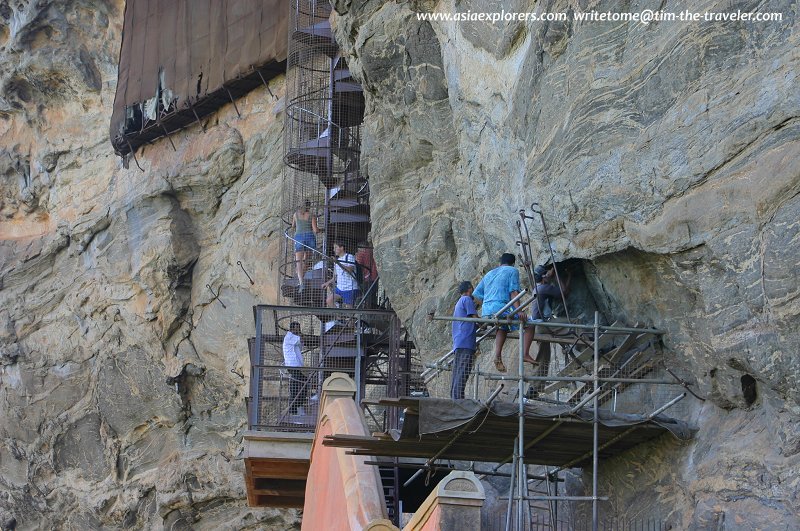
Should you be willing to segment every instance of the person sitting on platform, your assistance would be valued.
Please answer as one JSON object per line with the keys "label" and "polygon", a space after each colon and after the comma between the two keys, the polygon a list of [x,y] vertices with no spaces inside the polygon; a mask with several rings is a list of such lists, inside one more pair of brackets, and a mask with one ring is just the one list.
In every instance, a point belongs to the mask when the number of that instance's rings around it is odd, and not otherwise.
{"label": "person sitting on platform", "polygon": [[[553,314],[552,309],[562,296],[568,296],[571,276],[567,271],[565,278],[560,282],[556,282],[555,267],[551,264],[545,265],[537,265],[534,270],[534,274],[536,299],[532,304],[531,316],[529,320],[530,326],[526,329],[525,340],[525,353],[529,352],[534,334],[535,323],[549,320]],[[550,342],[543,341],[538,343],[538,347],[535,362],[539,365],[535,368],[534,376],[548,376],[551,359],[551,346]],[[534,393],[541,392],[545,382],[537,381],[529,389],[529,398]]]}
{"label": "person sitting on platform", "polygon": [[[477,324],[473,322],[453,321],[452,326],[453,350],[454,348],[453,368],[450,393],[453,400],[463,399],[466,384],[473,367],[474,358],[477,348],[476,340]],[[460,297],[454,308],[453,317],[478,317],[472,295],[474,290],[470,281],[464,281],[459,284]]]}
{"label": "person sitting on platform", "polygon": [[319,231],[317,226],[316,215],[310,212],[311,200],[306,200],[301,208],[293,214],[292,223],[292,227],[294,230],[294,246],[296,265],[296,271],[299,282],[298,288],[301,292],[304,287],[304,277],[306,270],[307,261],[311,259],[313,253],[316,249],[316,235]]}
{"label": "person sitting on platform", "polygon": [[289,326],[289,330],[283,340],[283,351],[284,363],[289,374],[289,391],[290,399],[289,414],[305,415],[305,411],[302,405],[306,402],[307,390],[307,384],[306,379],[300,367],[304,367],[304,362],[302,354],[302,338],[301,327],[298,322],[292,321]]}
{"label": "person sitting on platform", "polygon": [[[516,257],[510,253],[504,253],[500,259],[500,265],[487,273],[474,290],[473,296],[483,301],[481,312],[482,317],[492,316],[505,306],[510,300],[518,295],[520,291],[519,272],[514,266]],[[502,325],[497,328],[495,343],[494,355],[494,362],[496,369],[500,372],[507,372],[502,360],[502,350],[509,330],[517,330],[517,325]],[[508,318],[516,315],[520,320],[525,321],[525,313],[515,311],[520,303],[515,303],[513,307],[503,312],[499,317]]]}
{"label": "person sitting on platform", "polygon": [[334,275],[330,280],[323,284],[324,288],[331,286],[335,283],[335,289],[333,293],[329,292],[327,303],[328,307],[334,307],[337,297],[341,299],[343,307],[352,308],[356,303],[359,293],[359,287],[355,277],[356,261],[355,257],[351,254],[347,253],[342,242],[338,241],[334,243],[334,252],[337,258],[334,267]]}

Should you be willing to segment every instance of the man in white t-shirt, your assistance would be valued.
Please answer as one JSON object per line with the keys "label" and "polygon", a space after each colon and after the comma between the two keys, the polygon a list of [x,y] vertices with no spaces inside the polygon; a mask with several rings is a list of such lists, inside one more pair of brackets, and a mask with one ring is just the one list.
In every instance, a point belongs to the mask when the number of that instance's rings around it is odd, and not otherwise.
{"label": "man in white t-shirt", "polygon": [[334,277],[322,285],[328,287],[335,282],[335,288],[334,293],[329,294],[327,301],[329,307],[333,306],[337,296],[342,300],[342,306],[348,308],[353,307],[359,294],[359,286],[356,277],[356,260],[354,255],[347,253],[342,242],[336,241],[333,248],[336,256],[336,261],[334,267]]}
{"label": "man in white t-shirt", "polygon": [[304,367],[304,362],[302,352],[302,336],[300,324],[294,321],[290,323],[289,331],[283,339],[283,351],[284,363],[290,376],[289,389],[291,399],[289,410],[290,414],[304,414],[303,406],[306,401],[307,389],[307,384],[306,379],[302,371],[298,367]]}

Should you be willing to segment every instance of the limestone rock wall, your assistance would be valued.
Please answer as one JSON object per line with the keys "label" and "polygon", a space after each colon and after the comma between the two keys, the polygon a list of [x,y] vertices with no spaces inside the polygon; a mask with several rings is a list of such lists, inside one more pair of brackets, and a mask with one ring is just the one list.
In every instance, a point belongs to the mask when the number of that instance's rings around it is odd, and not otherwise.
{"label": "limestone rock wall", "polygon": [[[682,11],[684,3],[645,1],[634,4],[613,2],[430,0],[395,2],[336,0],[335,32],[350,54],[349,62],[367,92],[363,161],[372,183],[375,252],[393,304],[429,357],[438,356],[447,348],[447,327],[428,324],[426,314],[451,312],[457,280],[479,278],[504,251],[515,250],[515,212],[535,201],[542,205],[558,259],[579,258],[592,294],[608,320],[616,316],[666,329],[666,356],[672,367],[691,375],[706,402],[694,401],[686,417],[700,428],[694,443],[679,447],[667,440],[605,466],[603,474],[617,510],[631,517],[644,511],[642,492],[650,493],[651,506],[680,528],[749,529],[756,525],[795,528],[800,522],[796,468],[800,454],[798,334],[798,192],[800,188],[800,107],[797,4],[793,2],[701,2],[692,10],[782,12],[783,21],[768,23],[548,23],[430,22],[418,20],[417,13],[484,11]],[[548,255],[540,229],[533,234],[542,260]],[[750,378],[755,382],[756,397],[744,394]]]}
{"label": "limestone rock wall", "polygon": [[[246,420],[249,368],[246,340],[253,332],[252,304],[276,301],[275,282],[281,224],[278,218],[281,182],[283,77],[237,102],[242,118],[229,105],[204,123],[171,137],[144,148],[126,169],[114,155],[107,134],[113,98],[124,1],[0,1],[0,478],[0,528],[15,520],[19,529],[289,529],[297,523],[297,512],[247,508],[239,449]],[[255,283],[251,285],[238,263],[240,261]]]}

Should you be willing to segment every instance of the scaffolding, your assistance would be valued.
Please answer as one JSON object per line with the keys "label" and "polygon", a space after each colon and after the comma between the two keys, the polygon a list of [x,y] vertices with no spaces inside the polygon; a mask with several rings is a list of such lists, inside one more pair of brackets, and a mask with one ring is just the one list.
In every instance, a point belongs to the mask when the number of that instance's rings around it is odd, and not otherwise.
{"label": "scaffolding", "polygon": [[[345,56],[337,46],[329,20],[331,4],[314,0],[295,0],[290,11],[284,151],[282,258],[278,281],[284,305],[254,306],[255,336],[250,339],[251,377],[248,423],[252,430],[309,433],[315,429],[322,381],[333,371],[346,372],[356,381],[358,403],[364,407],[365,417],[375,431],[399,433],[409,428],[409,404],[421,404],[429,394],[437,394],[437,382],[447,373],[451,352],[423,371],[413,344],[384,296],[379,296],[378,272],[372,252],[369,181],[360,164],[361,128],[365,106],[362,87],[353,79]],[[565,363],[539,367],[533,376],[525,376],[523,333],[517,334],[519,354],[517,376],[473,372],[474,397],[489,396],[480,406],[487,416],[506,381],[515,384],[516,433],[513,448],[480,474],[503,476],[502,465],[511,462],[509,500],[504,529],[532,530],[531,503],[546,503],[552,530],[557,526],[558,502],[591,502],[593,530],[599,527],[598,456],[626,450],[625,438],[636,442],[659,433],[660,413],[683,399],[684,392],[660,404],[637,421],[644,426],[609,430],[601,421],[600,405],[609,404],[619,410],[621,392],[639,384],[674,386],[679,379],[664,377],[654,361],[660,330],[616,323],[602,325],[596,311],[593,324],[575,324],[562,294],[564,319],[546,318],[531,324],[537,344],[556,345]],[[408,487],[425,471],[432,472],[468,432],[462,429],[442,434],[427,446],[435,449],[423,463],[403,463],[387,449],[397,442],[391,436],[358,441],[326,439],[325,444],[352,447],[354,452],[384,457],[380,465],[390,516],[399,524],[401,477]],[[518,305],[517,312],[535,303],[542,317],[546,314],[535,280],[528,222],[540,218],[558,283],[561,279],[539,205],[531,205],[532,215],[520,210],[517,225],[521,260],[531,288],[506,305]],[[563,461],[547,460],[543,474],[530,474],[526,466],[542,458],[530,450],[565,428],[591,430],[591,446]],[[593,473],[591,496],[568,496],[560,492],[564,469],[590,463]],[[550,426],[526,440],[526,416],[534,403],[556,404],[561,408]],[[520,322],[500,316],[502,311],[486,319],[457,319],[483,324],[482,339],[492,337],[498,327]],[[296,331],[301,347],[301,362],[288,363],[284,355],[284,341]],[[491,462],[478,448],[470,461]],[[544,495],[530,490],[532,480],[544,486]]]}
{"label": "scaffolding", "polygon": [[[575,323],[568,315],[565,296],[561,295],[564,316],[524,322],[502,315],[513,306],[512,313],[525,311],[532,305],[539,305],[539,316],[544,314],[534,275],[527,222],[535,217],[519,211],[520,258],[531,283],[531,291],[523,290],[494,315],[481,318],[432,316],[433,320],[471,322],[483,327],[477,335],[479,343],[492,336],[499,326],[523,325],[522,329],[531,328],[536,345],[557,349],[549,355],[553,362],[544,363],[525,375],[525,333],[508,334],[519,343],[515,375],[476,371],[471,372],[473,400],[451,406],[468,410],[458,425],[444,423],[439,431],[414,430],[413,425],[423,422],[424,410],[442,408],[432,399],[381,401],[383,405],[404,408],[406,418],[419,417],[409,427],[403,426],[399,440],[329,437],[324,444],[350,448],[355,454],[426,458],[424,464],[400,462],[400,466],[417,467],[416,477],[458,459],[469,463],[468,469],[487,476],[510,475],[507,511],[503,529],[519,531],[566,528],[559,516],[559,504],[591,504],[590,513],[577,523],[590,521],[593,531],[626,521],[617,515],[601,516],[599,502],[609,499],[598,492],[599,460],[622,452],[667,430],[682,439],[692,436],[687,424],[664,417],[661,413],[676,406],[688,393],[697,397],[686,382],[667,367],[659,355],[661,330],[623,323],[601,324],[599,312],[594,312],[593,323]],[[454,351],[450,351],[434,363],[428,363],[420,376],[431,395],[446,397]],[[558,486],[564,482],[563,474],[574,467],[591,467],[592,482],[590,495],[568,495]],[[654,529],[668,528],[663,521],[656,519],[627,521],[631,525],[652,525]],[[545,235],[549,239],[541,212],[533,205],[533,214],[541,218]],[[542,466],[540,474],[530,474],[527,465]],[[503,416],[513,410],[515,429]],[[551,251],[555,276],[560,284],[558,265]],[[512,386],[505,400],[500,395],[504,385]],[[476,467],[479,462],[494,463],[489,469]],[[508,437],[515,439],[512,447],[506,450]],[[501,469],[510,462],[510,474]]]}

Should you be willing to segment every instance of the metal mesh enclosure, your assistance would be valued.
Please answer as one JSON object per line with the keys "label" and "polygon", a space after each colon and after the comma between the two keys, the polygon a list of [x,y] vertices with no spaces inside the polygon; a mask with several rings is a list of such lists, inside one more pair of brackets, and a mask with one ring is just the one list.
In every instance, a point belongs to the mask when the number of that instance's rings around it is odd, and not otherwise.
{"label": "metal mesh enclosure", "polygon": [[[393,410],[370,405],[369,401],[387,397],[398,397],[423,392],[418,375],[419,361],[414,359],[414,347],[393,312],[381,310],[312,309],[279,306],[259,306],[255,308],[256,334],[249,341],[251,361],[251,399],[249,413],[251,428],[276,431],[313,431],[316,423],[322,382],[334,372],[344,372],[356,381],[357,399],[366,404],[366,417],[371,429],[381,432],[397,425]],[[302,360],[296,365],[284,354],[289,345],[286,339],[292,327],[292,323],[297,323],[300,329]]]}
{"label": "metal mesh enclosure", "polygon": [[[280,273],[281,292],[286,303],[313,306],[345,305],[369,308],[377,306],[377,269],[372,258],[372,247],[368,240],[370,228],[368,181],[361,171],[359,161],[361,140],[360,127],[364,113],[363,89],[351,76],[346,59],[336,45],[329,21],[331,7],[327,2],[299,1],[294,4],[290,16],[287,73],[287,104],[284,134],[285,166],[282,203],[285,226],[283,254],[284,258]],[[322,285],[336,275],[336,261],[347,262],[355,259],[359,262],[356,270],[349,271],[357,290],[343,289],[341,283],[353,288],[349,280],[336,279],[329,287]],[[335,293],[335,288],[345,291],[357,291],[354,301],[340,299]],[[341,242],[344,252],[338,256],[334,247],[335,242]]]}

